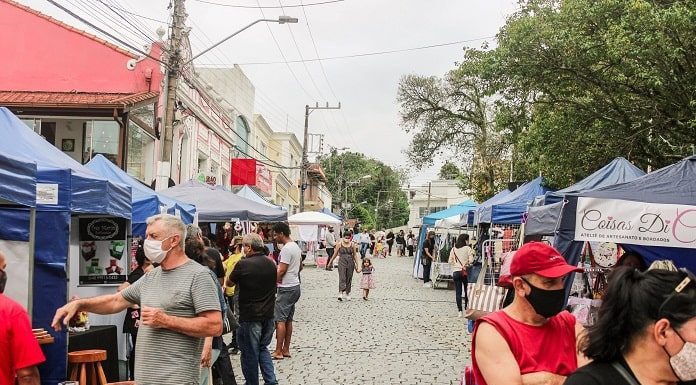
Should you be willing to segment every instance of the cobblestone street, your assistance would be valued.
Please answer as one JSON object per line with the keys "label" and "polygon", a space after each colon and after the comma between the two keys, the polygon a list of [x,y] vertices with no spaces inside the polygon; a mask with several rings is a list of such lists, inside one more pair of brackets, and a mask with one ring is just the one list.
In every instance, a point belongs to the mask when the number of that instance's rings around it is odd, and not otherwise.
{"label": "cobblestone street", "polygon": [[[292,346],[292,358],[274,362],[280,384],[458,384],[459,374],[469,361],[468,334],[466,330],[466,318],[457,318],[453,290],[423,288],[421,283],[411,277],[413,258],[390,257],[386,259],[374,259],[377,289],[371,291],[369,301],[363,301],[359,284],[360,274],[354,274],[352,302],[337,301],[337,270],[330,272],[309,265],[302,273],[302,296],[298,304]],[[238,356],[231,356],[239,384],[243,384]]]}

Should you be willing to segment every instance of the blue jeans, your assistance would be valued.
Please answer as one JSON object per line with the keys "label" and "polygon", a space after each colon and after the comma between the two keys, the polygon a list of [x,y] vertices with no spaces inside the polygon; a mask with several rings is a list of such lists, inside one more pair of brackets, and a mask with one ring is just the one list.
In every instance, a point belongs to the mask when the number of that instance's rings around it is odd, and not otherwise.
{"label": "blue jeans", "polygon": [[266,385],[274,385],[278,384],[274,371],[272,359],[267,346],[271,343],[276,324],[272,318],[267,320],[251,322],[247,321],[241,321],[237,333],[237,342],[240,350],[241,358],[240,357],[242,371],[247,385],[259,385],[258,376],[260,366],[262,376]]}
{"label": "blue jeans", "polygon": [[361,243],[360,246],[360,253],[362,258],[365,258],[366,254],[370,244],[368,243]]}

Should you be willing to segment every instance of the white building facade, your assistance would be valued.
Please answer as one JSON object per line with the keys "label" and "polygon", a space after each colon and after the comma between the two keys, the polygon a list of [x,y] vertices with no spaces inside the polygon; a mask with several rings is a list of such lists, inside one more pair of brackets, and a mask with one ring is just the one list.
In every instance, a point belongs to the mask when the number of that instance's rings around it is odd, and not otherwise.
{"label": "white building facade", "polygon": [[459,188],[456,180],[433,180],[428,184],[416,186],[410,186],[405,189],[409,199],[409,205],[410,211],[409,216],[408,227],[416,227],[422,225],[422,218],[428,214],[443,210],[469,199],[469,196],[463,193]]}

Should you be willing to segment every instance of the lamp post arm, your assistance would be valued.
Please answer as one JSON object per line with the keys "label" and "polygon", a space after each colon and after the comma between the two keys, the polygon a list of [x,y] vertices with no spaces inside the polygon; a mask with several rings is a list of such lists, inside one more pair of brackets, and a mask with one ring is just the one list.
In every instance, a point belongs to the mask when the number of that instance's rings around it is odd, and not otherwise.
{"label": "lamp post arm", "polygon": [[221,40],[210,47],[199,53],[181,65],[182,68],[196,59],[201,56],[240,33],[254,25],[260,22],[278,22],[278,19],[259,19],[254,21],[242,28]]}

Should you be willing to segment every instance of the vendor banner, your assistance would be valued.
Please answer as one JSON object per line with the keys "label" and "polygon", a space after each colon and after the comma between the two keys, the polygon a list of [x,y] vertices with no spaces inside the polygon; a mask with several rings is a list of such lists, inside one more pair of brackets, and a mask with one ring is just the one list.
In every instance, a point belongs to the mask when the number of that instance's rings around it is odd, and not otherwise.
{"label": "vendor banner", "polygon": [[88,285],[119,284],[126,281],[126,269],[129,262],[126,231],[128,223],[126,219],[110,217],[108,218],[103,217],[99,218],[79,218],[79,229],[80,254],[79,263],[79,285]]}
{"label": "vendor banner", "polygon": [[577,204],[575,236],[576,241],[589,241],[623,243],[639,245],[686,248],[696,248],[696,206],[673,204],[662,204],[630,201],[622,200],[579,197]]}

